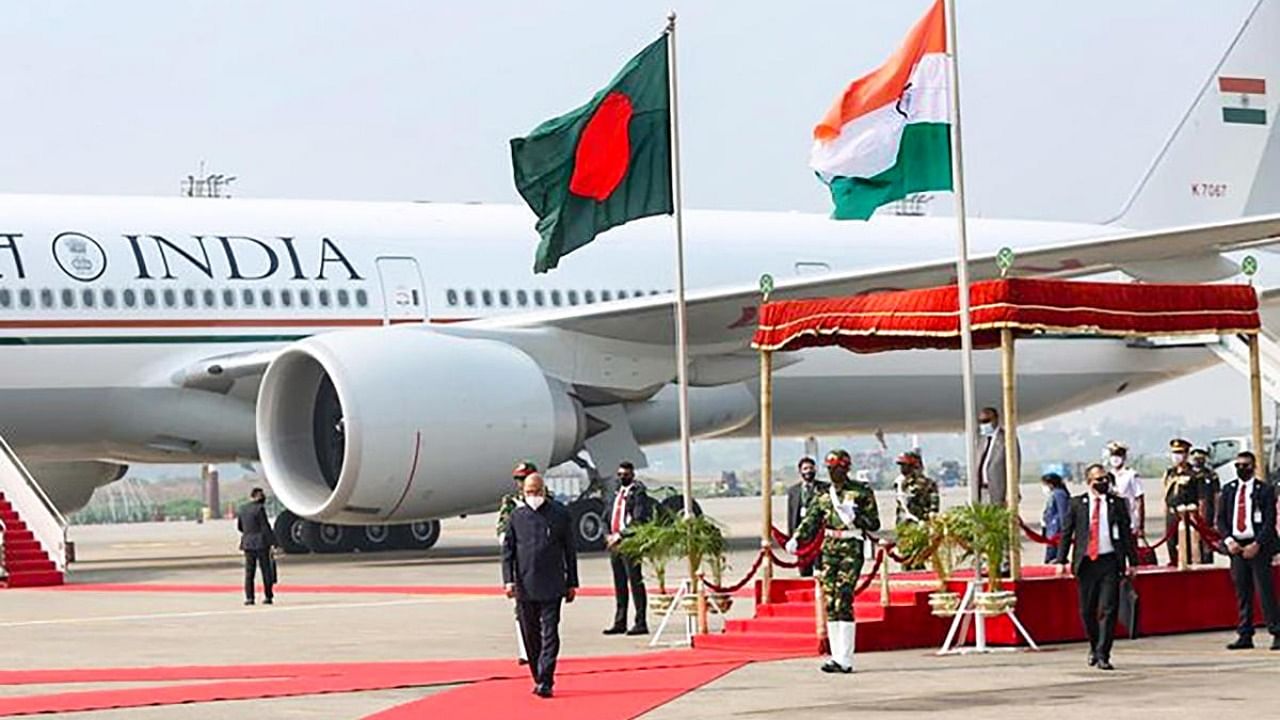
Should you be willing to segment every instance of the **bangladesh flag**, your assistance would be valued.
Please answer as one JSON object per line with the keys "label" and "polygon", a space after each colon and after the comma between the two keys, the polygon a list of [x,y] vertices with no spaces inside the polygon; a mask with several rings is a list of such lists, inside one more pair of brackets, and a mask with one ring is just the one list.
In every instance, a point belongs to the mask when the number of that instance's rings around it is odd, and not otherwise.
{"label": "bangladesh flag", "polygon": [[664,35],[632,58],[610,83],[583,106],[539,125],[528,137],[511,139],[515,183],[518,191],[538,217],[537,229],[541,237],[537,250],[534,271],[541,274],[556,266],[563,256],[590,243],[601,232],[634,219],[673,212],[671,180],[670,107],[668,76],[668,35]]}

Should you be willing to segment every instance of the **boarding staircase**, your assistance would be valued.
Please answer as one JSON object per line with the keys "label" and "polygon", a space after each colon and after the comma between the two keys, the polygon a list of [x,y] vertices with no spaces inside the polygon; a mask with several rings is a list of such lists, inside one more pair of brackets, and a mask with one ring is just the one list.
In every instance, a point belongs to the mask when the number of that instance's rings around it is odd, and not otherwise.
{"label": "boarding staircase", "polygon": [[[1264,331],[1259,334],[1259,352],[1262,392],[1274,402],[1280,403],[1280,344]],[[1247,378],[1250,374],[1250,362],[1248,342],[1238,335],[1220,336],[1217,342],[1208,345],[1209,349],[1226,364],[1241,373]]]}
{"label": "boarding staircase", "polygon": [[0,587],[15,588],[62,585],[67,567],[68,548],[65,519],[34,480],[6,442],[0,436],[0,525],[3,529],[0,545]]}

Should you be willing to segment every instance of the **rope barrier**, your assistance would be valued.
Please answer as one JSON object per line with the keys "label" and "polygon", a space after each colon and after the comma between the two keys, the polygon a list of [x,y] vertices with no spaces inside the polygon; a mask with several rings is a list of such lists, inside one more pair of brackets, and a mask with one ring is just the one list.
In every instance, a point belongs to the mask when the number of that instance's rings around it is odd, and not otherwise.
{"label": "rope barrier", "polygon": [[1153,544],[1148,543],[1147,545],[1150,549],[1155,550],[1167,543],[1173,538],[1177,531],[1178,527],[1177,522],[1167,529],[1165,535],[1157,542]]}
{"label": "rope barrier", "polygon": [[766,553],[766,549],[762,548],[758,554],[752,566],[744,578],[736,584],[727,587],[717,585],[711,581],[703,578],[703,583],[706,588],[716,593],[730,594],[736,592],[744,587],[752,580],[759,569]]}
{"label": "rope barrier", "polygon": [[851,601],[859,594],[866,590],[875,580],[886,555],[886,547],[882,546],[877,551],[872,569],[865,577],[863,581],[855,587],[850,596]]}
{"label": "rope barrier", "polygon": [[1215,551],[1221,554],[1228,555],[1223,544],[1225,539],[1223,535],[1210,525],[1206,519],[1197,511],[1193,513],[1188,513],[1188,519],[1190,523],[1196,530],[1204,541]]}
{"label": "rope barrier", "polygon": [[[797,548],[796,556],[804,560],[804,564],[811,564],[811,560],[816,560],[821,551],[825,533],[825,528],[820,527],[814,538],[804,545]],[[771,535],[773,542],[784,548],[791,538],[775,527],[771,527]]]}
{"label": "rope barrier", "polygon": [[1058,545],[1062,534],[1051,536],[1046,536],[1033,530],[1019,516],[1018,522],[1025,536],[1030,540],[1041,545],[1054,546]]}

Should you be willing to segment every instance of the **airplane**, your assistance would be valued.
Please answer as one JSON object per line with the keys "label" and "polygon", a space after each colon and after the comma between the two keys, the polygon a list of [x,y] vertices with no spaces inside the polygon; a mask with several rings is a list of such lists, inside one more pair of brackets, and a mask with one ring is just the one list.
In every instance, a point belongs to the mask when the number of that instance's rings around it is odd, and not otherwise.
{"label": "airplane", "polygon": [[[511,206],[273,200],[0,195],[0,432],[62,512],[82,507],[95,488],[121,477],[128,463],[261,462],[267,482],[288,509],[277,521],[288,546],[323,551],[433,546],[441,518],[491,510],[509,486],[511,465],[526,458],[544,468],[572,460],[606,470],[624,458],[643,463],[643,447],[677,439],[670,220],[655,217],[612,230],[547,276],[530,273],[534,221],[527,209]],[[1007,245],[1017,252],[1014,275],[1076,277],[1118,272],[1137,281],[1218,281],[1239,272],[1227,253],[1271,245],[1280,235],[1280,133],[1276,131],[1277,95],[1265,87],[1280,77],[1280,1],[1260,1],[1114,222],[1101,224],[971,219],[972,276],[997,277],[996,252]],[[761,272],[778,275],[774,298],[808,297],[926,286],[954,281],[953,218],[881,215],[861,224],[796,213],[688,211],[686,222],[692,433],[700,438],[755,434],[758,360],[750,349]],[[776,358],[775,433],[782,435],[954,430],[962,420],[957,357],[927,350],[861,357],[823,350]],[[1219,362],[1205,346],[1152,347],[1113,339],[1043,339],[1020,345],[1020,415],[1032,422],[1185,375]],[[569,504],[583,547],[600,547],[604,526],[601,500],[583,497]],[[979,399],[998,397],[999,363],[992,353],[975,355]]]}

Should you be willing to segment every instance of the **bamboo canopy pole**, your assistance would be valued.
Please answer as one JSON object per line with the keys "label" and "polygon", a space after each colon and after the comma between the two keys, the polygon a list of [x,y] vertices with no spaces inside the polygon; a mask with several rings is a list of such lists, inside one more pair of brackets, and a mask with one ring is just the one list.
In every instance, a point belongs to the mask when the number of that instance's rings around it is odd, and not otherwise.
{"label": "bamboo canopy pole", "polygon": [[772,352],[761,350],[760,383],[761,486],[762,514],[761,549],[766,552],[762,570],[762,597],[764,602],[769,602],[773,572],[772,559],[768,554],[771,542],[772,518],[772,424],[773,398],[772,375]]}
{"label": "bamboo canopy pole", "polygon": [[[1012,329],[1002,329],[1001,334],[1003,408],[1005,430],[1006,502],[1011,513],[1010,524],[1010,540],[1009,554],[1011,579],[1016,582],[1021,578],[1021,552],[1020,531],[1018,522],[1020,502],[1020,482],[1018,460],[1015,346]],[[989,572],[998,573],[1000,568],[990,568]]]}
{"label": "bamboo canopy pole", "polygon": [[1250,383],[1253,450],[1256,456],[1256,466],[1260,473],[1259,477],[1265,478],[1269,465],[1266,457],[1267,451],[1263,444],[1263,414],[1260,351],[1260,341],[1258,332],[1248,335],[1249,360],[1250,364]]}

